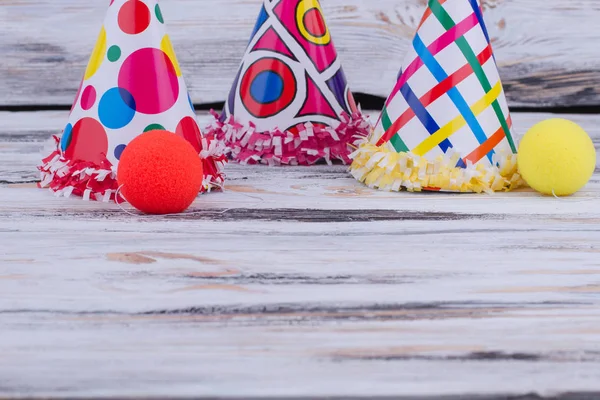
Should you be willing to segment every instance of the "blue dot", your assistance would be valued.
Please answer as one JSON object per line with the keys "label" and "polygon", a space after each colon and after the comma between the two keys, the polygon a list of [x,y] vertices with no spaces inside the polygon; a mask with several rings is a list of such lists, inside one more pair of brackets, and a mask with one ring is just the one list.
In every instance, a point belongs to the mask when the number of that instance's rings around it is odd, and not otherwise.
{"label": "blue dot", "polygon": [[276,73],[272,71],[263,71],[256,75],[256,76],[252,82],[250,88],[250,93],[253,99],[257,102],[263,104],[274,102],[281,97],[283,90],[283,79]]}
{"label": "blue dot", "polygon": [[110,129],[119,129],[124,127],[130,123],[134,116],[136,107],[134,98],[127,90],[116,87],[105,92],[100,101],[98,111],[100,120],[103,125]]}
{"label": "blue dot", "polygon": [[188,99],[190,106],[193,112],[194,111],[195,113],[195,109],[193,103],[189,94],[188,92]]}
{"label": "blue dot", "polygon": [[114,151],[114,155],[117,160],[120,160],[121,155],[124,150],[125,150],[126,146],[125,144],[121,144],[117,146],[116,146]]}
{"label": "blue dot", "polygon": [[69,147],[72,137],[72,131],[73,127],[69,122],[64,129],[62,137],[60,143],[60,147],[63,152]]}

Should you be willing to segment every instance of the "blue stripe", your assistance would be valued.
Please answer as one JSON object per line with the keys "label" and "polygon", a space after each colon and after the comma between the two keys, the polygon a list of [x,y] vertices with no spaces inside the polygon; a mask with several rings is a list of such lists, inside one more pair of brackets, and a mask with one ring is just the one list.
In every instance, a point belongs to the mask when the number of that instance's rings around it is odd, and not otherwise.
{"label": "blue stripe", "polygon": [[[456,87],[452,87],[447,94],[458,109],[481,145],[487,140],[487,137],[469,106],[460,92]],[[418,34],[416,34],[413,43],[415,50],[420,56],[424,64],[432,73],[438,82],[445,80],[448,76],[442,67],[427,48]],[[493,150],[487,155],[491,162],[492,160]]]}
{"label": "blue stripe", "polygon": [[[408,83],[406,83],[401,87],[400,91],[406,101],[417,117],[430,134],[432,135],[441,129],[439,126],[411,89]],[[448,139],[446,139],[438,145],[444,153],[452,146]]]}
{"label": "blue stripe", "polygon": [[[474,12],[477,18],[488,44],[491,44],[488,31],[480,8],[477,2],[477,0],[469,0],[469,1]],[[496,60],[495,55],[492,51],[492,58],[496,64]]]}
{"label": "blue stripe", "polygon": [[397,81],[401,78],[403,71],[402,67],[401,67],[397,76],[396,81]]}
{"label": "blue stripe", "polygon": [[482,29],[488,44],[490,43],[490,40],[486,25],[484,20],[477,0],[469,0],[469,1],[474,12]]}

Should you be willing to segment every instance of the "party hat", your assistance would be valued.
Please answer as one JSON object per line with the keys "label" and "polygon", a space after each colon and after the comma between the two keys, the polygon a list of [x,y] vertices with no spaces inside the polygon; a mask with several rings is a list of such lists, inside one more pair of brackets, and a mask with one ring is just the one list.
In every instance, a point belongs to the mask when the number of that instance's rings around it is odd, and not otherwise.
{"label": "party hat", "polygon": [[330,164],[333,159],[349,163],[350,144],[356,139],[356,134],[368,134],[368,126],[356,105],[349,87],[318,0],[264,0],[256,24],[223,111],[220,116],[215,115],[215,120],[209,130],[226,142],[230,150],[232,159],[245,163],[308,165],[324,160]]}
{"label": "party hat", "polygon": [[355,178],[371,187],[395,191],[405,188],[410,191],[429,190],[472,192],[507,190],[520,185],[521,181],[516,168],[516,145],[512,130],[512,123],[489,37],[482,15],[482,10],[477,0],[429,0],[427,9],[418,28],[396,84],[386,102],[375,128],[352,155],[351,172]]}
{"label": "party hat", "polygon": [[39,168],[41,172],[41,187],[48,187],[58,195],[68,196],[72,194],[89,199],[108,201],[114,198],[117,190],[116,171],[121,154],[131,140],[142,133],[153,130],[167,130],[183,137],[191,143],[203,161],[204,173],[203,192],[222,185],[223,179],[221,169],[227,157],[223,155],[223,146],[209,136],[203,136],[198,126],[193,106],[169,37],[166,31],[164,20],[157,0],[111,0],[105,20],[92,53],[61,138],[55,136],[56,148],[43,162]]}

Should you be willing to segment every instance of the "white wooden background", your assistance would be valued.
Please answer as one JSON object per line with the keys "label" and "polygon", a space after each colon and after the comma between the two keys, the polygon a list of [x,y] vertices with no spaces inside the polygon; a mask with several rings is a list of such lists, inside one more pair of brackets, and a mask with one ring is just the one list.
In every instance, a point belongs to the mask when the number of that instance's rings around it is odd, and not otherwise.
{"label": "white wooden background", "polygon": [[[174,217],[130,216],[115,206],[57,198],[33,185],[41,144],[65,123],[66,111],[29,113],[0,113],[4,131],[0,135],[0,397],[133,396],[329,396],[428,395],[491,394],[537,394],[563,400],[594,399],[564,393],[600,390],[600,173],[575,197],[559,200],[526,190],[488,195],[388,193],[367,189],[348,175],[343,167],[277,168],[228,166],[227,191],[199,197],[189,213]],[[600,146],[600,119],[596,116],[568,116],[582,125]],[[517,131],[522,131],[549,114],[513,114]]]}
{"label": "white wooden background", "polygon": [[[600,104],[600,53],[597,49],[599,33],[600,8],[597,0],[483,0],[487,22],[511,106],[567,106]],[[3,0],[0,4],[0,106],[23,105],[71,105],[103,19],[108,0]],[[224,101],[236,72],[262,0],[162,0],[161,4],[181,66],[195,103],[207,103]],[[322,0],[324,11],[353,91],[386,97],[393,85],[401,63],[426,4],[426,0]]]}
{"label": "white wooden background", "polygon": [[[571,199],[542,198],[528,189],[492,195],[386,193],[370,190],[349,177],[344,167],[278,168],[228,166],[227,191],[199,197],[190,212],[176,217],[130,216],[115,206],[56,198],[34,187],[43,143],[65,125],[66,111],[0,113],[0,397],[130,396],[346,396],[491,394],[535,394],[565,400],[599,397],[600,386],[600,168],[588,186]],[[511,106],[538,107],[600,105],[600,54],[597,50],[600,10],[596,0],[484,0],[485,15]],[[108,0],[0,0],[0,107],[71,105],[101,23]],[[258,11],[260,0],[162,0],[161,5],[195,104],[224,101]],[[425,5],[425,0],[321,0],[353,91],[386,97]],[[600,116],[570,116],[585,128],[600,148]],[[552,114],[512,114],[518,133]],[[588,391],[598,396],[568,395]]]}

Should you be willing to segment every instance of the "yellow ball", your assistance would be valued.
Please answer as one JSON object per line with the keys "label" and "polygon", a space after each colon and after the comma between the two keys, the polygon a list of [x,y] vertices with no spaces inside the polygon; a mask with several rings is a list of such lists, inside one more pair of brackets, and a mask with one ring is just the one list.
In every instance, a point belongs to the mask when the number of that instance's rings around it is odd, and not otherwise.
{"label": "yellow ball", "polygon": [[552,118],[541,122],[535,125],[523,136],[518,149],[518,164],[520,174],[530,187],[543,194],[561,196],[570,195],[578,191],[585,186],[592,176],[596,165],[596,153],[593,142],[586,132],[577,124],[566,119]]}

